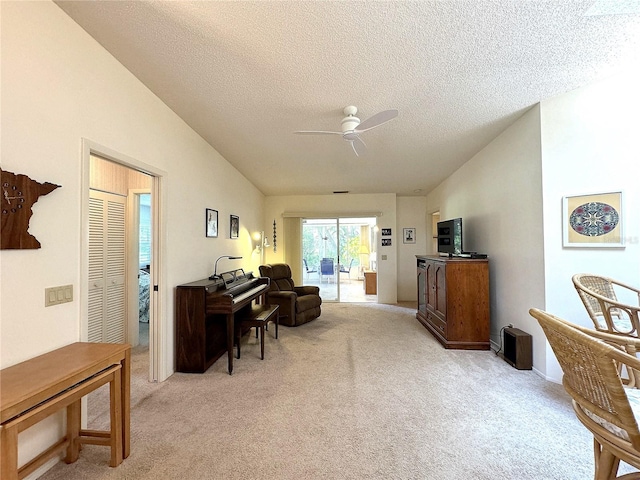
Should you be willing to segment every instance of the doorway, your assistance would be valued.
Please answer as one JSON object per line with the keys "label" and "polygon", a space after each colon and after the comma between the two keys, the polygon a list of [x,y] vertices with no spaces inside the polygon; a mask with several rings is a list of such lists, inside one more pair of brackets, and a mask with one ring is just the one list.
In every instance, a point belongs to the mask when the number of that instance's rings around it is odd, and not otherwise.
{"label": "doorway", "polygon": [[[162,192],[162,178],[165,173],[83,138],[83,191],[87,192],[83,199],[82,210],[85,225],[89,225],[89,190],[97,190],[118,194],[127,198],[126,227],[125,237],[127,244],[125,259],[126,265],[126,275],[124,293],[127,307],[126,342],[137,344],[140,338],[139,325],[140,307],[139,298],[141,267],[139,254],[145,247],[140,245],[139,239],[144,236],[139,229],[142,215],[139,205],[144,203],[144,195],[148,195],[147,228],[146,237],[148,238],[149,260],[143,267],[148,273],[148,342],[144,357],[149,359],[148,377],[150,381],[163,381],[167,376],[167,370],[164,364],[165,353],[163,347],[162,290],[158,288],[162,277],[161,247],[160,242],[162,226],[160,221],[163,216],[160,211]],[[83,229],[82,278],[82,285],[89,285],[89,244],[90,228]],[[89,308],[88,289],[84,289],[87,293],[81,295],[81,307],[84,313],[80,340],[88,341],[88,329],[87,320]]]}
{"label": "doorway", "polygon": [[139,344],[148,348],[149,344],[149,324],[150,302],[150,275],[152,247],[151,195],[150,192],[137,194],[137,201],[138,223],[137,227],[138,237],[138,260],[139,264],[138,285],[138,322]]}
{"label": "doorway", "polygon": [[438,250],[437,239],[437,224],[440,220],[440,213],[441,212],[437,211],[431,214],[431,250],[433,254],[437,254]]}
{"label": "doorway", "polygon": [[302,218],[302,268],[304,284],[318,286],[323,301],[348,303],[349,302],[377,302],[377,292],[370,289],[366,292],[365,272],[372,272],[375,268],[375,243],[373,239],[376,218]]}
{"label": "doorway", "polygon": [[130,279],[134,280],[128,288],[129,302],[129,337],[128,342],[133,346],[138,346],[140,351],[149,349],[149,334],[151,303],[151,280],[152,248],[152,236],[153,228],[151,210],[152,195],[149,189],[130,189],[127,199],[127,225],[128,239],[127,244],[130,261],[128,266]]}

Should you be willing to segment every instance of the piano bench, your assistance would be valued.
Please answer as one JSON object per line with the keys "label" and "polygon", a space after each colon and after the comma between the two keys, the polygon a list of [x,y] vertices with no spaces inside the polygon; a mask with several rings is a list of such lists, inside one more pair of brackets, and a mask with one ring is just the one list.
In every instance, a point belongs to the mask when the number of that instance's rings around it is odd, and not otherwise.
{"label": "piano bench", "polygon": [[261,359],[264,359],[264,346],[265,328],[270,321],[275,323],[275,338],[278,339],[278,328],[279,322],[278,305],[254,305],[249,311],[248,315],[236,317],[236,323],[235,327],[236,331],[237,347],[237,357],[239,360],[241,353],[241,341],[242,333],[245,327],[256,327],[256,335],[260,330]]}

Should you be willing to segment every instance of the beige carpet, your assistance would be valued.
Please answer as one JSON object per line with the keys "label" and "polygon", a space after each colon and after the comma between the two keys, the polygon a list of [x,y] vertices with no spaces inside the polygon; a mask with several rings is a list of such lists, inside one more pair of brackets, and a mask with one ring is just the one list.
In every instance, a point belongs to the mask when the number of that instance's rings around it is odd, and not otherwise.
{"label": "beige carpet", "polygon": [[[219,360],[204,374],[176,374],[161,384],[146,383],[145,352],[135,354],[132,387],[132,454],[120,467],[108,468],[109,451],[105,447],[86,446],[75,465],[58,464],[41,478],[46,480],[61,479],[477,479],[593,479],[592,438],[575,417],[562,387],[544,380],[530,371],[517,371],[490,352],[444,350],[416,320],[414,308],[369,304],[324,304],[322,317],[299,328],[280,327],[280,340],[268,336],[264,362],[259,359],[259,347],[253,334],[243,337],[242,359],[236,361],[233,376],[226,374],[226,360]],[[90,427],[97,428],[109,423],[103,389],[90,398]]]}

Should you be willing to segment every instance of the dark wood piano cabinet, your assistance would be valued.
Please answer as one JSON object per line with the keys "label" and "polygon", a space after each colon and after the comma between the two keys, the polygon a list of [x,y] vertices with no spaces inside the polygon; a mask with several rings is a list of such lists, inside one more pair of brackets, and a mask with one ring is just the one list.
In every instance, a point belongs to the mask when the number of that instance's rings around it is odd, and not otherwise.
{"label": "dark wood piano cabinet", "polygon": [[250,315],[253,301],[264,296],[269,287],[269,279],[261,277],[254,278],[251,273],[238,277],[238,281],[226,282],[221,279],[212,280],[205,279],[177,286],[176,291],[176,371],[188,373],[203,373],[219,358],[226,352],[228,360],[228,368],[230,375],[233,369],[234,322],[236,316]]}

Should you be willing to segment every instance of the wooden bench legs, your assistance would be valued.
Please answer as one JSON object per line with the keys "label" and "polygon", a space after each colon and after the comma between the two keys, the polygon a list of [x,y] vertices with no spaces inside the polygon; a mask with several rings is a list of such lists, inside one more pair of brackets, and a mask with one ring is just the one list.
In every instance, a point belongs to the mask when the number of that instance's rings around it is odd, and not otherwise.
{"label": "wooden bench legs", "polygon": [[250,314],[243,318],[239,318],[236,320],[237,356],[239,360],[241,353],[241,339],[243,328],[250,327],[256,327],[256,335],[258,335],[258,329],[260,334],[261,359],[264,359],[264,348],[265,330],[269,321],[275,322],[275,338],[278,338],[279,317],[278,313],[279,305],[274,305],[270,306],[266,305],[259,305],[254,307],[250,310]]}
{"label": "wooden bench legs", "polygon": [[[65,451],[65,461],[71,464],[78,459],[81,444],[95,444],[109,446],[111,450],[110,466],[114,467],[119,465],[123,459],[122,381],[122,367],[119,363],[108,368],[72,388],[67,390],[3,424],[0,431],[1,467],[0,477],[4,480],[17,480],[28,476],[48,461]],[[67,408],[67,431],[65,437],[22,467],[18,469],[18,434],[38,422],[63,408]],[[101,431],[81,430],[81,398],[106,383],[110,384],[111,405],[110,414],[110,431]]]}

